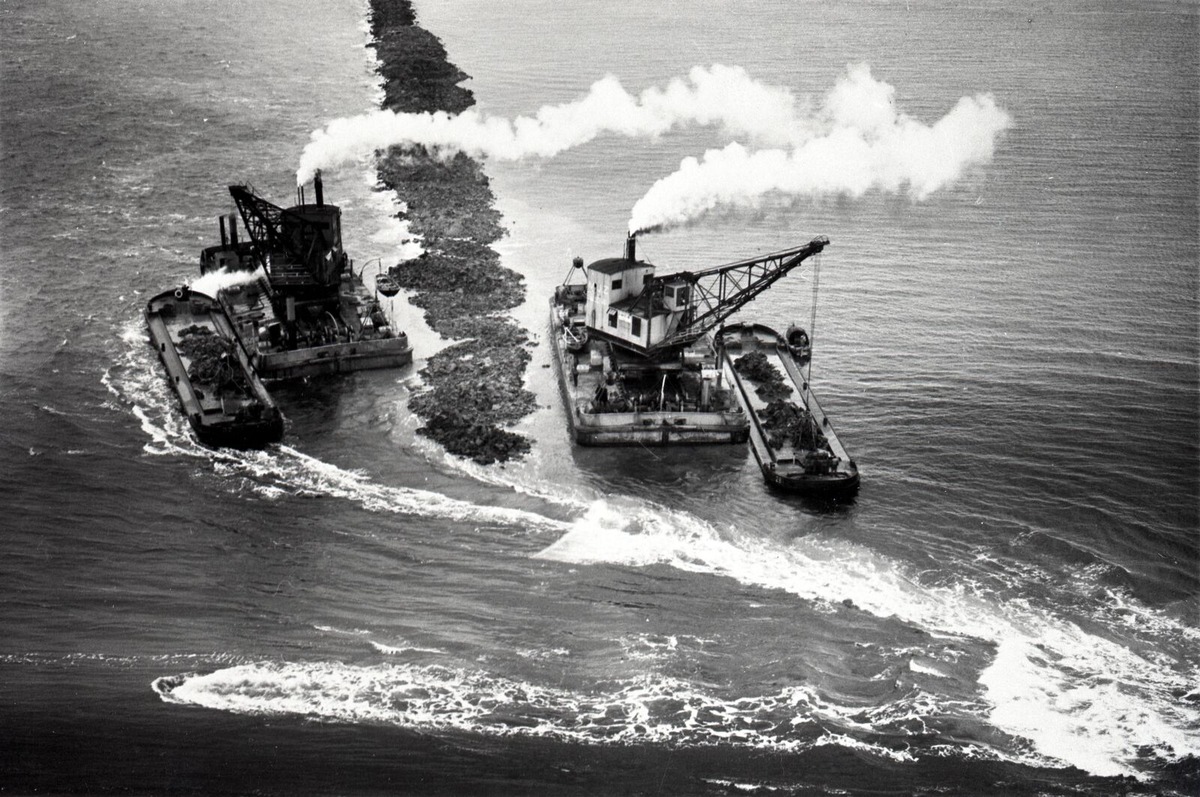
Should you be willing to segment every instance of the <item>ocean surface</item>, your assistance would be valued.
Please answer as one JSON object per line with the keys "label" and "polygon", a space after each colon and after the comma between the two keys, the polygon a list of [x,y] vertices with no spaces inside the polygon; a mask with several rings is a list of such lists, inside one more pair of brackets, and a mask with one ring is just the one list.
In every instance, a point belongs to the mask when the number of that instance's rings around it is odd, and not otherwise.
{"label": "ocean surface", "polygon": [[[726,140],[712,127],[680,128],[649,141],[605,135],[553,158],[485,164],[510,234],[499,244],[504,263],[524,275],[529,301],[515,313],[538,341],[527,377],[541,407],[518,428],[535,440],[529,459],[497,468],[463,463],[422,439],[407,408],[423,359],[443,344],[400,296],[393,308],[417,347],[414,367],[280,386],[275,392],[289,422],[283,443],[262,452],[211,451],[195,443],[149,345],[140,312],[149,296],[198,277],[198,250],[216,239],[229,183],[248,182],[277,204],[291,203],[297,161],[314,128],[378,105],[363,3],[116,0],[70,3],[0,2],[0,541],[0,792],[52,794],[1053,794],[1194,793],[1200,786],[1200,340],[1197,291],[1200,10],[1194,2],[847,0],[843,2],[417,2],[418,21],[443,40],[485,113],[509,118],[579,97],[609,73],[634,93],[707,65],[724,64],[817,103],[851,64],[867,63],[906,114],[932,124],[965,96],[989,92],[1012,119],[989,162],[922,200],[886,193],[771,201],[640,239],[639,254],[666,271],[715,265],[829,236],[820,274],[813,384],[863,475],[855,500],[826,506],[767,491],[745,448],[589,450],[571,446],[546,344],[546,297],[578,254],[588,260],[620,254],[631,207],[659,177]],[[366,163],[326,173],[325,196],[343,207],[346,245],[359,266],[395,261],[404,233]],[[812,277],[791,275],[741,314],[776,326],[808,318]]]}

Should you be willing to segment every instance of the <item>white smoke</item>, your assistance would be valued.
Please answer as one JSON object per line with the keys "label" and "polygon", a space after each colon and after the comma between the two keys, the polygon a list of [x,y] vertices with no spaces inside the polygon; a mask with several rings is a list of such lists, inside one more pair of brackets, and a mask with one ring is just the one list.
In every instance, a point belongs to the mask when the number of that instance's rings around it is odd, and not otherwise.
{"label": "white smoke", "polygon": [[603,133],[652,138],[684,124],[721,125],[732,135],[744,135],[763,144],[784,144],[795,124],[794,97],[785,89],[768,86],[751,79],[741,67],[693,67],[687,79],[675,78],[663,90],[653,86],[635,97],[626,91],[615,77],[609,75],[593,84],[586,96],[568,103],[544,106],[532,117],[522,116],[512,120],[486,116],[472,109],[455,116],[444,113],[399,113],[383,110],[336,120],[313,132],[296,172],[298,185],[309,181],[317,169],[327,169],[369,156],[377,150],[396,145],[420,145],[502,160],[517,160],[529,157],[551,157],[567,149],[587,143]]}
{"label": "white smoke", "polygon": [[657,181],[632,210],[628,231],[635,233],[686,223],[718,207],[751,207],[766,195],[807,196],[838,194],[858,197],[870,190],[907,193],[917,201],[960,178],[968,170],[991,160],[997,135],[1010,125],[1010,117],[988,94],[961,98],[950,112],[930,126],[896,110],[893,87],[873,78],[867,65],[852,66],[813,117],[796,126],[792,148],[751,151],[737,142],[706,152],[702,159],[685,158],[676,172]]}
{"label": "white smoke", "polygon": [[223,268],[206,273],[190,283],[189,287],[194,291],[215,298],[220,290],[240,285],[252,283],[261,278],[265,278],[265,272],[260,268],[252,270],[230,270]]}
{"label": "white smoke", "polygon": [[852,65],[816,110],[801,106],[789,90],[754,81],[741,67],[693,67],[687,76],[633,96],[611,75],[596,82],[585,96],[568,103],[544,106],[533,117],[499,118],[469,110],[455,117],[443,112],[411,114],[382,110],[334,121],[314,132],[301,157],[296,179],[303,185],[316,171],[355,161],[393,145],[423,145],[443,154],[457,152],[503,160],[552,156],[608,133],[651,139],[684,125],[720,126],[731,144],[705,153],[702,159],[685,158],[676,173],[660,179],[633,208],[629,229],[633,233],[684,223],[716,208],[752,205],[769,193],[796,196],[839,194],[858,196],[870,190],[905,192],[918,200],[953,182],[973,167],[990,161],[997,135],[1011,124],[1007,113],[987,94],[962,98],[950,112],[929,126],[897,110],[892,85],[873,79],[868,65]]}

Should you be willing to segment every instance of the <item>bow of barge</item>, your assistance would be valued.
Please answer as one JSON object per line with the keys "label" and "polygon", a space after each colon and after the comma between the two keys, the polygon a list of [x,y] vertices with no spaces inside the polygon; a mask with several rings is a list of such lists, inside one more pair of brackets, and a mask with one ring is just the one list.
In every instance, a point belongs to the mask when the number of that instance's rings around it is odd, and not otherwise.
{"label": "bow of barge", "polygon": [[214,447],[257,448],[281,440],[284,426],[282,414],[258,377],[224,310],[214,298],[184,286],[158,295],[149,300],[145,312],[150,338],[192,428],[201,442]]}

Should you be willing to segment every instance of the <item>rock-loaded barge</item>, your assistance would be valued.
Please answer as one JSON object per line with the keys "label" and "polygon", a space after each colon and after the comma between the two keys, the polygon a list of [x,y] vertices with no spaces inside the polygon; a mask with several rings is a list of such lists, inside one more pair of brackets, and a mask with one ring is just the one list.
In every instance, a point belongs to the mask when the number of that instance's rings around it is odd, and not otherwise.
{"label": "rock-loaded barge", "polygon": [[[652,445],[744,443],[751,433],[750,420],[721,371],[710,333],[729,316],[791,270],[822,250],[829,239],[817,238],[805,246],[699,271],[656,276],[654,265],[636,258],[636,237],[627,238],[624,257],[597,260],[584,268],[582,259],[576,258],[568,278],[557,288],[551,303],[552,342],[572,436],[579,445]],[[583,282],[574,276],[583,272]]]}
{"label": "rock-loaded barge", "polygon": [[720,355],[721,369],[750,420],[749,440],[755,458],[767,483],[783,490],[811,496],[834,496],[852,494],[859,486],[858,467],[846,451],[812,391],[810,383],[811,343],[806,332],[798,327],[790,328],[785,336],[764,325],[743,323],[726,326],[718,332],[715,339]]}
{"label": "rock-loaded barge", "polygon": [[151,341],[166,369],[169,380],[179,399],[190,424],[201,442],[214,447],[257,448],[280,440],[283,432],[282,415],[252,367],[247,354],[236,338],[230,320],[216,299],[185,287],[159,294],[148,302],[145,312]]}
{"label": "rock-loaded barge", "polygon": [[[249,188],[240,184],[228,187],[251,240],[239,240],[237,215],[220,216],[221,243],[201,251],[201,274],[225,270],[254,278],[235,280],[216,295],[233,322],[234,332],[250,356],[252,365],[263,379],[274,380],[401,366],[412,362],[412,349],[404,332],[396,330],[375,293],[367,289],[342,245],[340,207],[325,202],[320,173],[313,178],[314,202],[306,203],[303,188],[298,189],[298,204],[284,209],[259,197]],[[383,280],[377,290],[394,296],[394,286]]]}

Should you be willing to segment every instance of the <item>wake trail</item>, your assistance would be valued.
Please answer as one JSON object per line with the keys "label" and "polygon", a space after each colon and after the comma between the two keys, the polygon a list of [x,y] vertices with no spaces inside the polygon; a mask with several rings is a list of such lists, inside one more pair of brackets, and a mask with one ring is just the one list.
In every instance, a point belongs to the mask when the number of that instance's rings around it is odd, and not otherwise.
{"label": "wake trail", "polygon": [[283,444],[260,450],[210,449],[197,442],[176,406],[175,396],[157,371],[157,364],[143,334],[140,320],[134,320],[121,332],[127,348],[121,362],[104,373],[102,383],[138,419],[149,440],[142,449],[153,456],[184,456],[210,463],[219,473],[245,476],[251,488],[268,497],[301,493],[323,495],[352,501],[369,511],[444,519],[461,522],[508,526],[537,531],[566,531],[571,524],[536,512],[507,507],[482,505],[450,497],[434,491],[379,483],[361,472],[342,468]]}
{"label": "wake trail", "polygon": [[[951,586],[925,585],[898,563],[848,542],[807,537],[783,546],[753,533],[720,533],[701,519],[652,507],[616,509],[600,502],[566,534],[534,556],[574,564],[618,563],[633,567],[667,564],[684,571],[713,574],[831,604],[846,601],[880,618],[897,618],[929,632],[980,639],[995,646],[997,655],[979,676],[979,688],[988,707],[987,718],[997,728],[1030,742],[1045,762],[1065,762],[1097,775],[1147,777],[1140,764],[1148,757],[1174,761],[1200,748],[1200,706],[1190,698],[1200,680],[1200,662],[1151,653],[1156,646],[1123,642],[1125,628],[1101,630],[1109,612],[1099,604],[1085,625],[1058,612],[1054,605],[999,594],[962,576]],[[1147,634],[1187,649],[1200,638],[1200,632],[1143,606]]]}
{"label": "wake trail", "polygon": [[[330,464],[287,445],[264,451],[211,450],[196,443],[158,371],[136,321],[122,335],[130,344],[125,360],[105,373],[104,384],[140,421],[149,439],[144,448],[148,454],[192,457],[209,462],[220,472],[251,476],[252,486],[267,495],[309,493],[353,501],[368,511],[517,527],[558,535],[534,557],[576,565],[616,564],[639,567],[666,564],[686,572],[716,575],[826,603],[849,602],[880,618],[895,617],[931,632],[978,638],[995,645],[995,657],[978,678],[989,721],[996,727],[1029,743],[1047,762],[1066,762],[1097,775],[1146,776],[1139,763],[1147,757],[1173,761],[1200,747],[1200,708],[1189,698],[1200,678],[1197,662],[1152,654],[1153,644],[1138,650],[1103,631],[1104,613],[1098,606],[1094,626],[1085,627],[1046,604],[1010,596],[1002,597],[964,577],[952,586],[927,586],[898,563],[853,544],[811,536],[783,545],[763,538],[761,531],[719,530],[695,515],[634,498],[587,500],[578,496],[557,496],[580,513],[574,520],[559,520],[528,510],[474,504],[431,491],[380,484],[364,474]],[[1171,639],[1184,650],[1193,649],[1198,633],[1146,607],[1137,607],[1152,634]],[[237,670],[236,684],[244,676],[291,683],[314,674],[250,663]],[[265,708],[254,698],[255,709],[321,713],[323,695],[301,695],[295,704]],[[395,671],[360,674],[372,682],[399,675],[420,681],[428,672]],[[551,725],[569,736],[575,733],[575,718]],[[223,707],[238,711],[238,696],[219,699]],[[453,719],[399,718],[404,722],[459,722]],[[172,699],[192,701],[175,686]],[[543,487],[536,492],[554,496],[557,490]],[[930,707],[912,710],[939,711],[935,700]],[[792,744],[776,738],[769,745]],[[194,701],[215,699],[197,694]]]}

